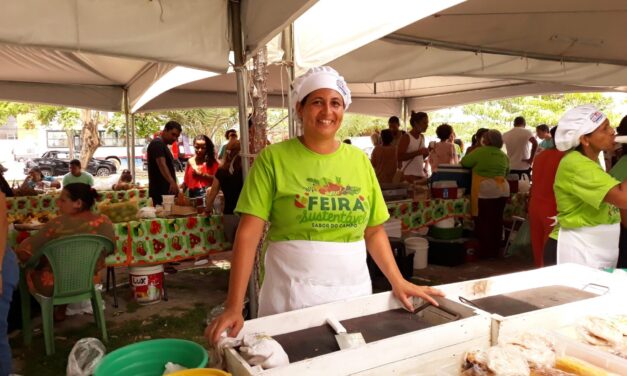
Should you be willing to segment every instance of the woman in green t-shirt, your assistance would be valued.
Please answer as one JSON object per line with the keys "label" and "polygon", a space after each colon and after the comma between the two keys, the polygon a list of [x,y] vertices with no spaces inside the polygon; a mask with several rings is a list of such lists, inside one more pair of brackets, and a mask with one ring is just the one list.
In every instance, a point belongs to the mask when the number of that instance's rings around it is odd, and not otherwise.
{"label": "woman in green t-shirt", "polygon": [[440,291],[432,288],[414,285],[403,278],[395,262],[383,224],[390,217],[374,172],[366,154],[354,146],[339,142],[335,137],[350,101],[350,92],[343,78],[330,67],[318,67],[311,69],[293,82],[296,115],[303,128],[303,136],[266,147],[257,157],[246,180],[235,211],[242,216],[233,247],[234,254],[225,311],[206,328],[205,336],[215,344],[225,330],[229,336],[236,336],[243,325],[242,309],[248,280],[251,274],[257,246],[261,238],[266,221],[271,223],[267,236],[268,246],[265,258],[265,278],[259,295],[259,315],[263,316],[354,297],[372,294],[372,287],[366,263],[366,249],[391,283],[394,294],[407,309],[412,309],[411,296],[417,296],[437,305],[431,295],[443,295]]}
{"label": "woman in green t-shirt", "polygon": [[606,116],[593,105],[583,105],[574,108],[565,113],[559,121],[555,137],[555,144],[558,150],[567,151],[559,165],[556,176],[554,186],[560,228],[558,238],[557,263],[575,263],[597,268],[615,267],[617,262],[620,227],[620,218],[619,209],[627,209],[627,183],[618,181],[603,170],[598,159],[600,152],[611,150],[614,144],[615,132]]}

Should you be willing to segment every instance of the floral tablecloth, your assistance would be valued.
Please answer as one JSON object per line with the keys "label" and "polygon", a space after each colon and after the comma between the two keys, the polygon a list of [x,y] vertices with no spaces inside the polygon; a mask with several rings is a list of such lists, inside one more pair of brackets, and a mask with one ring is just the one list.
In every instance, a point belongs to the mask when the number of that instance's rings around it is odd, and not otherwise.
{"label": "floral tablecloth", "polygon": [[[41,219],[44,217],[51,218],[57,215],[56,199],[57,195],[44,194],[36,196],[14,197],[7,198],[7,211],[9,223],[20,222],[31,222],[31,219]],[[137,200],[139,208],[152,205],[152,201],[148,196],[148,189],[133,189],[125,191],[99,191],[99,196],[96,202],[102,202],[106,200],[113,202],[120,202],[132,200]],[[46,222],[46,220],[40,220],[40,222]],[[97,204],[94,206],[97,211]]]}
{"label": "floral tablecloth", "polygon": [[186,259],[231,249],[231,244],[226,241],[224,233],[224,227],[221,216],[212,216],[198,215],[190,217],[167,219],[147,219],[115,224],[116,242],[116,252],[106,258],[106,262],[108,266],[155,264],[163,263]]}
{"label": "floral tablecloth", "polygon": [[[408,200],[388,203],[387,205],[391,218],[400,219],[403,231],[420,229],[419,228],[432,225],[440,221],[451,217],[464,218],[470,217],[470,201],[467,197],[457,199],[437,199],[415,202]],[[504,218],[510,218],[513,216],[527,217],[527,209],[528,193],[516,193],[510,197],[506,205],[504,213]]]}
{"label": "floral tablecloth", "polygon": [[[222,216],[210,216],[199,215],[190,217],[169,219],[148,219],[114,224],[116,239],[116,252],[107,257],[106,262],[107,266],[134,266],[148,264],[158,264],[191,258],[231,249],[231,245],[225,238]],[[9,231],[9,245],[13,248],[31,234],[26,231],[17,231],[13,229]]]}

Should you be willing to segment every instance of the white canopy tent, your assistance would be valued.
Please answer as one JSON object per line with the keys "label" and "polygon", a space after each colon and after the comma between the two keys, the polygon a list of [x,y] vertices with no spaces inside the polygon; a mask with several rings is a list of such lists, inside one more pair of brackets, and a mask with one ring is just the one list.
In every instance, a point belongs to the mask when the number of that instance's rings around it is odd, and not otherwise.
{"label": "white canopy tent", "polygon": [[[226,72],[229,65],[229,52],[231,48],[228,0],[173,0],[145,1],[110,0],[106,1],[66,0],[51,2],[43,0],[0,0],[2,10],[0,18],[0,100],[35,102],[116,111],[122,110],[124,90],[128,93],[130,108],[137,109],[153,96],[184,83]],[[300,0],[285,2],[278,0],[241,0],[241,17],[246,51],[250,53],[263,45],[315,3],[315,0]]]}
{"label": "white canopy tent", "polygon": [[[378,88],[391,86],[396,98],[405,98],[410,108],[428,110],[494,98],[545,93],[581,91],[627,91],[627,51],[621,48],[624,36],[624,26],[627,22],[627,3],[620,0],[556,0],[549,2],[538,0],[522,1],[510,0],[469,0],[416,22],[327,63],[340,71],[351,83],[377,83]],[[419,88],[415,93],[405,88]]]}

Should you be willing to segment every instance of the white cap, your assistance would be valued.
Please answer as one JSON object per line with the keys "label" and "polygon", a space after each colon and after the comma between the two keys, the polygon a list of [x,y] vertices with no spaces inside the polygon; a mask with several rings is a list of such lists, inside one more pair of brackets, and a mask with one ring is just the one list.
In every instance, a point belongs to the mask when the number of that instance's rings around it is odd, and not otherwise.
{"label": "white cap", "polygon": [[344,109],[347,110],[351,102],[351,94],[346,82],[342,76],[340,76],[338,72],[332,68],[327,66],[311,68],[303,75],[295,79],[292,85],[292,95],[293,101],[292,105],[295,110],[296,104],[302,101],[307,95],[316,90],[324,88],[335,90],[342,96],[344,104]]}
{"label": "white cap", "polygon": [[597,129],[608,117],[597,109],[593,104],[586,104],[571,109],[564,114],[559,120],[557,129],[555,133],[555,144],[557,149],[561,151],[566,151],[574,148],[578,146],[580,137],[590,133]]}

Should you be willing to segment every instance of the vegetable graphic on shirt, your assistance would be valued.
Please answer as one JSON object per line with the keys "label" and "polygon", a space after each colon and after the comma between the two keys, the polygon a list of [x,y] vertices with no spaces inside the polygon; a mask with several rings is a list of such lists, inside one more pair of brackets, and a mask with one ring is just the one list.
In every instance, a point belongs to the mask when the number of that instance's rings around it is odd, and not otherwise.
{"label": "vegetable graphic on shirt", "polygon": [[322,180],[311,178],[306,179],[311,185],[306,188],[306,192],[314,192],[319,193],[322,195],[340,196],[343,195],[352,195],[359,194],[361,190],[359,187],[353,187],[349,185],[344,186],[341,181],[341,177],[335,177],[335,181],[330,180],[326,178],[322,178]]}
{"label": "vegetable graphic on shirt", "polygon": [[295,197],[295,201],[294,203],[296,207],[301,208],[301,209],[306,207],[307,200],[305,196],[301,196],[297,194]]}

